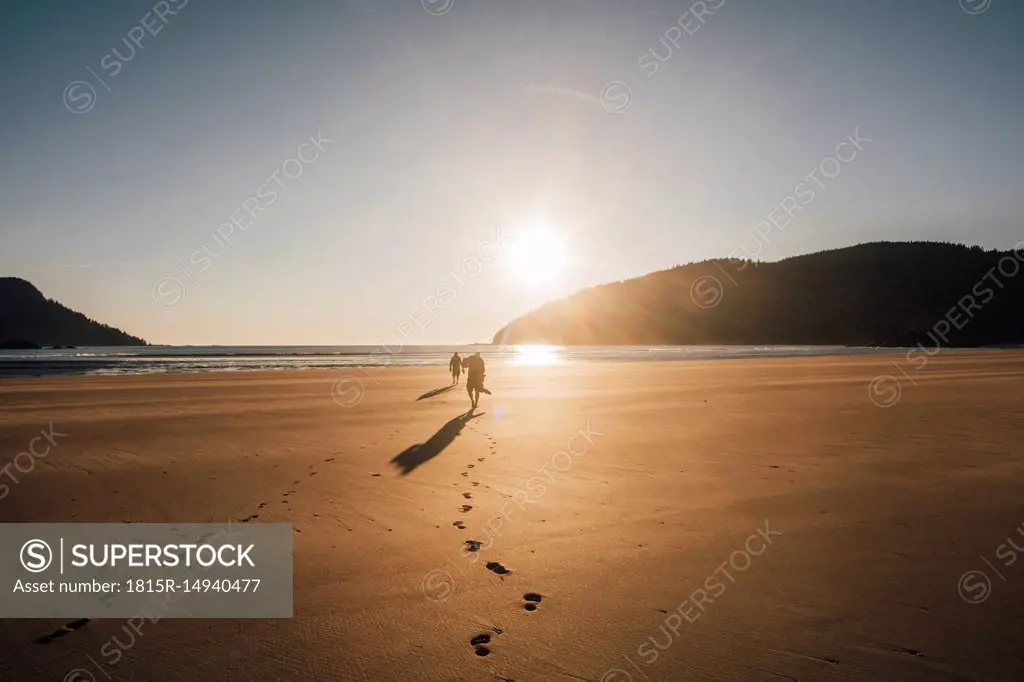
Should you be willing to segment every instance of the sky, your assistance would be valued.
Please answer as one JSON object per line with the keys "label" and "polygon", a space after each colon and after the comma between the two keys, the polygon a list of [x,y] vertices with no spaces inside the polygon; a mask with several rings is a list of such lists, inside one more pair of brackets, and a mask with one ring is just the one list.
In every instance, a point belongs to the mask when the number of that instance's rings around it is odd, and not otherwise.
{"label": "sky", "polygon": [[488,341],[501,326],[544,303],[584,288],[695,261],[732,255],[770,260],[869,241],[938,240],[1008,249],[1024,236],[1024,3],[1007,0],[731,0],[622,2],[618,0],[379,0],[370,3],[329,0],[176,0],[108,3],[0,1],[0,275],[26,278],[50,298],[154,343],[183,345],[440,344]]}

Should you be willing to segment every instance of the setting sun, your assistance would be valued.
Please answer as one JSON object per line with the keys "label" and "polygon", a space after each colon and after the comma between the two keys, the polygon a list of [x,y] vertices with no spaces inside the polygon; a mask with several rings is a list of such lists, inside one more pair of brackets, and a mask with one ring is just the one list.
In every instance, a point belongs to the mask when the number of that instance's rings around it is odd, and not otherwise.
{"label": "setting sun", "polygon": [[507,255],[509,266],[519,280],[527,284],[534,285],[550,282],[563,271],[566,261],[566,253],[564,244],[560,236],[547,225],[533,225],[513,235],[514,238]]}

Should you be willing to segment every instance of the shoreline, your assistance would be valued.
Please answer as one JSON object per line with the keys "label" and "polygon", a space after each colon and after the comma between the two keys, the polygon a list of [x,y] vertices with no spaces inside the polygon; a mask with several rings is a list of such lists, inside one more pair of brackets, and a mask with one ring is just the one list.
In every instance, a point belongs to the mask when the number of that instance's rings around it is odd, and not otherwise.
{"label": "shoreline", "polygon": [[[375,354],[359,353],[275,355],[242,354],[230,355],[199,354],[193,355],[130,355],[99,357],[18,359],[6,361],[0,354],[0,383],[23,379],[38,379],[50,377],[86,377],[157,376],[261,372],[316,371],[334,371],[359,370],[363,376],[370,370],[403,367],[432,367],[447,364],[446,351],[416,351],[414,347],[404,354],[376,355],[384,360],[333,364],[331,358],[373,358]],[[611,362],[682,362],[875,356],[906,355],[924,352],[918,347],[840,347],[832,346],[754,347],[750,346],[610,347],[603,346],[562,348],[542,346],[543,354],[540,358],[521,356],[515,347],[497,348],[485,357],[490,366],[514,364],[539,364],[551,366],[574,364],[605,364]],[[1014,352],[1017,347],[979,348],[941,348],[937,354],[956,353]],[[264,359],[265,363],[249,366],[234,364],[215,364],[221,360],[247,360]]]}

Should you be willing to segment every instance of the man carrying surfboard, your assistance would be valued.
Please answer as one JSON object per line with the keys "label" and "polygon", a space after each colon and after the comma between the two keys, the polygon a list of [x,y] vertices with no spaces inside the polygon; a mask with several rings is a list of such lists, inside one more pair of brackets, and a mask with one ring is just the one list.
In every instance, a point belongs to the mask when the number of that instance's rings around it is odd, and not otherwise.
{"label": "man carrying surfboard", "polygon": [[463,360],[463,365],[467,370],[467,393],[470,397],[472,408],[477,408],[480,393],[491,394],[489,390],[484,387],[485,368],[485,364],[479,352],[476,352],[471,356]]}

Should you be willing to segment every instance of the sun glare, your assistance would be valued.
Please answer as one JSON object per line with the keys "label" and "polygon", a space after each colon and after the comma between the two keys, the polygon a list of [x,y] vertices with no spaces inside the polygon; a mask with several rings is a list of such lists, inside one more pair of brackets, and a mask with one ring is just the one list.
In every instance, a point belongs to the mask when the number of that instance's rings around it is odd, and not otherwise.
{"label": "sun glare", "polygon": [[558,364],[562,361],[558,351],[558,347],[549,345],[519,345],[514,347],[517,354],[513,361],[513,364],[520,365],[549,365]]}
{"label": "sun glare", "polygon": [[546,284],[556,278],[563,270],[566,262],[566,253],[564,243],[558,234],[547,225],[534,225],[512,234],[513,240],[508,250],[507,257],[511,269],[519,280],[530,285]]}

